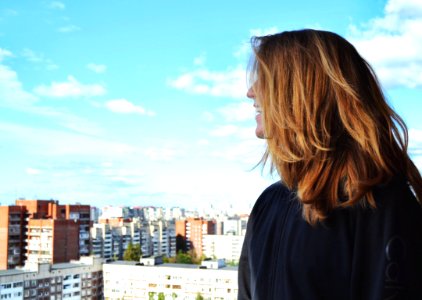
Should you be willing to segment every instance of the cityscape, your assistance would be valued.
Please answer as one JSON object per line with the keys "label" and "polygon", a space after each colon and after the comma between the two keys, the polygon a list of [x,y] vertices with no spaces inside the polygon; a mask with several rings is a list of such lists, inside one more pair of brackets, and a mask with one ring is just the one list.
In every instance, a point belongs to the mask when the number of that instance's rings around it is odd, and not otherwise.
{"label": "cityscape", "polygon": [[305,28],[333,31],[349,40],[375,70],[389,104],[403,119],[409,130],[409,154],[417,167],[422,171],[422,59],[422,1],[410,0],[347,1],[329,0],[323,2],[310,0],[290,1],[265,0],[257,5],[256,1],[160,1],[2,0],[0,4],[0,226],[0,299],[48,300],[67,299],[229,300],[237,299],[238,263],[250,212],[261,192],[280,177],[269,172],[270,166],[258,166],[266,147],[266,140],[256,138],[255,108],[246,95],[249,86],[248,67],[251,57],[251,37]]}
{"label": "cityscape", "polygon": [[58,200],[40,200],[18,199],[14,205],[0,206],[0,299],[220,299],[237,299],[237,265],[246,230],[248,215],[231,215],[226,212],[214,212],[204,215],[178,207],[167,208],[149,206],[142,207],[106,206],[102,208],[92,207],[87,204],[60,204]]}

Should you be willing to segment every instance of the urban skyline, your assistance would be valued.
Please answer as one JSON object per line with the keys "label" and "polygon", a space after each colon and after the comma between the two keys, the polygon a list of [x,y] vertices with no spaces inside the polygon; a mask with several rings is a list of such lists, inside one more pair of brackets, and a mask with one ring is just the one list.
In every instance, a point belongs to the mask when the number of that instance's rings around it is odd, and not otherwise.
{"label": "urban skyline", "polygon": [[0,203],[7,206],[22,197],[26,199],[55,199],[67,204],[84,203],[99,207],[107,205],[181,207],[197,210],[216,208],[248,213],[262,190],[277,179],[255,167],[265,149],[265,141],[256,139],[254,132],[255,123],[252,102],[246,98],[247,81],[246,72],[250,54],[249,40],[251,36],[303,28],[313,28],[335,31],[350,40],[375,69],[391,104],[404,119],[410,130],[410,153],[417,166],[422,170],[422,125],[420,121],[422,81],[422,64],[419,57],[422,52],[422,2],[413,0],[339,1],[330,0],[319,3],[309,0],[283,2],[271,0],[258,4],[249,0],[240,3],[219,1],[207,3],[127,1],[122,2],[82,1],[19,1],[3,0],[0,5],[0,132],[1,146]]}

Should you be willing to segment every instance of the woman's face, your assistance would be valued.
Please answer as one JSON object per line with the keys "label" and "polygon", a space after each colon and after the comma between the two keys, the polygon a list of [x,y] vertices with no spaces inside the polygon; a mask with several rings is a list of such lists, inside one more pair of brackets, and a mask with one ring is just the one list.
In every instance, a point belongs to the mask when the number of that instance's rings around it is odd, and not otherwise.
{"label": "woman's face", "polygon": [[252,87],[251,86],[247,92],[247,97],[253,100],[254,100],[254,102],[253,106],[255,107],[256,111],[256,116],[255,118],[257,125],[255,132],[257,137],[260,138],[264,138],[264,130],[262,122],[262,110],[261,105],[258,99],[256,99],[256,95]]}

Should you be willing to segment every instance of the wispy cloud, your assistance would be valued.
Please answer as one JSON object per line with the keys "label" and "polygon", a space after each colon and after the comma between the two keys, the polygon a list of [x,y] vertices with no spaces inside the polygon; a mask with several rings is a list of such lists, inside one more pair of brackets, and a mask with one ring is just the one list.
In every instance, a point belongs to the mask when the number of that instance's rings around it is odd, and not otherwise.
{"label": "wispy cloud", "polygon": [[194,65],[199,66],[200,66],[204,65],[206,60],[206,56],[205,53],[202,53],[202,54],[195,58],[194,61]]}
{"label": "wispy cloud", "polygon": [[385,7],[383,16],[379,18],[375,18],[364,24],[356,25],[351,25],[349,29],[349,39],[357,48],[360,52],[374,67],[382,83],[387,87],[403,86],[414,88],[412,87],[422,86],[422,61],[421,57],[422,49],[422,2],[417,0],[389,0]]}
{"label": "wispy cloud", "polygon": [[30,167],[26,169],[25,172],[30,175],[38,175],[42,173],[42,171],[38,169],[30,168]]}
{"label": "wispy cloud", "polygon": [[58,68],[58,67],[51,59],[45,58],[43,54],[41,53],[37,53],[30,49],[26,48],[20,54],[28,61],[32,63],[38,63],[45,64],[46,68],[49,70],[54,70]]}
{"label": "wispy cloud", "polygon": [[49,86],[41,85],[35,88],[34,91],[37,95],[60,98],[67,97],[85,97],[100,96],[106,94],[106,89],[102,85],[98,84],[83,84],[79,82],[72,76],[68,76],[67,81],[63,82],[52,82]]}
{"label": "wispy cloud", "polygon": [[12,51],[11,53],[9,50],[8,50],[0,48],[0,62],[1,62],[7,57],[13,57]]}
{"label": "wispy cloud", "polygon": [[[244,60],[246,59],[252,54],[250,40],[248,40],[241,43],[241,44],[237,50],[235,51],[234,56],[239,59]],[[251,37],[256,36],[260,36],[277,33],[279,31],[277,27],[269,27],[271,28],[259,29],[251,29],[249,33],[250,38]]]}
{"label": "wispy cloud", "polygon": [[184,73],[174,80],[168,80],[169,85],[177,89],[185,91],[189,93],[196,94],[210,95],[218,97],[243,98],[246,90],[246,77],[245,69],[239,65],[238,67],[229,69],[225,71],[211,71],[205,68],[203,68]]}
{"label": "wispy cloud", "polygon": [[88,65],[87,63],[87,68],[92,71],[96,73],[103,73],[107,70],[107,66],[102,64],[89,63]]}
{"label": "wispy cloud", "polygon": [[25,144],[32,145],[32,147],[23,147],[24,151],[31,155],[42,155],[48,157],[70,157],[74,156],[93,157],[117,157],[121,155],[127,155],[135,151],[134,147],[125,143],[111,141],[100,138],[62,130],[42,128],[11,123],[4,122],[0,122],[0,137],[7,139],[11,139],[20,145],[24,140]]}
{"label": "wispy cloud", "polygon": [[220,137],[225,137],[233,135],[237,133],[239,129],[239,127],[234,125],[225,125],[216,128],[209,132],[211,136]]}
{"label": "wispy cloud", "polygon": [[109,101],[105,103],[106,108],[111,111],[116,113],[127,114],[138,114],[143,115],[154,116],[155,112],[149,111],[138,105],[136,105],[126,99],[115,99]]}
{"label": "wispy cloud", "polygon": [[5,65],[0,64],[0,105],[8,107],[23,107],[32,104],[37,101],[36,97],[30,93],[26,92],[22,87],[21,83],[18,79],[17,73],[9,67]]}
{"label": "wispy cloud", "polygon": [[236,103],[230,104],[226,106],[219,109],[219,111],[227,121],[231,122],[235,122],[246,121],[254,119],[254,111],[253,102],[251,101],[244,101],[246,102]]}
{"label": "wispy cloud", "polygon": [[59,1],[53,1],[49,3],[48,7],[51,9],[64,10],[65,8],[65,4]]}
{"label": "wispy cloud", "polygon": [[[185,72],[178,77],[177,78],[168,80],[168,84],[172,87],[192,94],[209,95],[218,97],[239,98],[244,98],[245,96],[247,86],[246,69],[244,65],[245,56],[250,54],[250,42],[243,42],[237,50],[232,55],[241,63],[235,67],[230,67],[227,69],[222,71],[210,70],[205,66],[205,54],[202,54],[194,59],[195,70]],[[254,29],[250,30],[250,35],[264,35],[274,33],[279,29],[275,27],[264,29]]]}
{"label": "wispy cloud", "polygon": [[63,26],[58,28],[57,31],[64,33],[69,33],[81,30],[81,28],[75,25],[66,25],[68,26]]}

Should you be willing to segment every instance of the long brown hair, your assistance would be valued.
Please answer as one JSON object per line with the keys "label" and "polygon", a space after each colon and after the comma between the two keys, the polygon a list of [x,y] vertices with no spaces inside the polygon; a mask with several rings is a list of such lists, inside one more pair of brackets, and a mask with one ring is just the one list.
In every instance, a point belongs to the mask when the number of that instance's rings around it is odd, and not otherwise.
{"label": "long brown hair", "polygon": [[420,173],[407,154],[408,136],[406,125],[387,103],[375,74],[371,67],[348,41],[333,32],[306,29],[252,38],[252,45],[254,52],[253,63],[250,72],[256,97],[261,104],[263,112],[263,124],[268,146],[262,160],[264,164],[270,159],[272,167],[276,169],[285,185],[296,191],[299,199],[303,205],[303,215],[308,222],[314,224],[324,219],[329,211],[337,207],[349,207],[359,202],[375,207],[372,189],[375,185],[387,182],[394,176],[400,176],[406,178],[415,193],[418,200],[422,201],[422,179]]}

